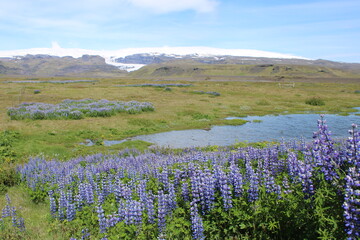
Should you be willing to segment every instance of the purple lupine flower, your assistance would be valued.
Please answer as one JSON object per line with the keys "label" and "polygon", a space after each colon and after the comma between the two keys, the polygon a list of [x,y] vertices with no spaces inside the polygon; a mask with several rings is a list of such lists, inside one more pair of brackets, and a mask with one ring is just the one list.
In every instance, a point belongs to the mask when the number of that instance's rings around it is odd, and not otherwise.
{"label": "purple lupine flower", "polygon": [[181,191],[181,195],[184,201],[187,202],[189,201],[189,185],[186,181],[185,179],[182,179]]}
{"label": "purple lupine flower", "polygon": [[174,184],[171,182],[170,181],[168,185],[169,191],[167,200],[168,204],[168,208],[170,211],[176,208],[176,196]]}
{"label": "purple lupine flower", "polygon": [[288,194],[292,193],[292,190],[290,188],[289,182],[287,177],[285,176],[282,182],[283,187],[284,191],[283,190],[284,194]]}
{"label": "purple lupine flower", "polygon": [[97,200],[101,205],[104,202],[105,198],[104,193],[103,193],[101,185],[102,185],[102,184],[101,180],[100,183],[96,183],[95,185],[95,189],[97,196]]}
{"label": "purple lupine flower", "polygon": [[347,160],[348,163],[352,164],[358,168],[360,168],[360,133],[357,128],[359,127],[355,124],[352,124],[352,128],[353,129],[349,130],[350,136],[347,140],[347,152],[346,156]]}
{"label": "purple lupine flower", "polygon": [[271,193],[275,193],[279,196],[277,197],[281,197],[281,189],[280,185],[276,184],[275,181],[274,177],[271,175],[269,171],[265,169],[263,172],[263,180],[265,185],[266,193],[270,194]]}
{"label": "purple lupine flower", "polygon": [[216,190],[220,190],[220,174],[221,176],[220,171],[221,170],[220,167],[218,165],[214,165],[213,170],[214,173],[213,173],[215,180],[215,188]]}
{"label": "purple lupine flower", "polygon": [[289,175],[294,182],[298,182],[299,170],[299,160],[297,159],[297,155],[293,152],[289,152],[288,154],[287,161],[288,171]]}
{"label": "purple lupine flower", "polygon": [[232,203],[231,190],[228,184],[228,179],[226,174],[220,168],[219,173],[219,177],[220,191],[223,202],[224,209],[228,210],[228,209],[232,208]]}
{"label": "purple lupine flower", "polygon": [[66,210],[67,220],[70,221],[74,220],[76,212],[75,205],[73,202],[72,195],[72,194],[71,190],[67,192],[67,203]]}
{"label": "purple lupine flower", "polygon": [[132,188],[126,184],[125,184],[123,185],[122,186],[122,197],[126,200],[131,200],[133,191],[132,192]]}
{"label": "purple lupine flower", "polygon": [[235,197],[239,197],[242,195],[243,191],[243,186],[244,184],[242,175],[240,172],[240,170],[233,160],[232,162],[231,160],[230,165],[229,180],[233,187],[235,195]]}
{"label": "purple lupine flower", "polygon": [[4,218],[12,216],[12,212],[13,212],[12,210],[10,197],[9,197],[7,193],[5,197],[6,199],[6,204],[4,208],[2,210],[2,218]]}
{"label": "purple lupine flower", "polygon": [[120,219],[118,214],[114,213],[115,214],[107,215],[106,220],[106,224],[107,228],[109,228],[115,226],[119,221],[120,223]]}
{"label": "purple lupine flower", "polygon": [[23,218],[17,216],[16,208],[12,206],[11,207],[11,202],[10,198],[8,194],[7,193],[5,197],[6,199],[6,204],[4,208],[2,210],[2,218],[0,218],[0,227],[3,222],[3,218],[11,217],[12,224],[13,226],[18,228],[20,231],[24,231],[25,229],[25,223]]}
{"label": "purple lupine flower", "polygon": [[94,194],[92,185],[88,183],[85,183],[85,195],[86,203],[89,205],[93,204],[95,202],[94,198]]}
{"label": "purple lupine flower", "polygon": [[195,170],[192,174],[190,178],[191,186],[191,192],[193,201],[198,202],[200,202],[200,195],[202,194],[200,174],[200,170]]}
{"label": "purple lupine flower", "polygon": [[90,234],[88,229],[86,228],[87,229],[82,229],[82,235],[81,240],[85,240],[90,239]]}
{"label": "purple lupine flower", "polygon": [[50,211],[52,216],[55,217],[56,217],[57,209],[56,201],[54,196],[54,192],[55,191],[51,190],[47,193],[49,194],[50,206]]}
{"label": "purple lupine flower", "polygon": [[103,185],[102,183],[103,188],[103,190],[102,188],[105,197],[106,197],[110,194],[112,193],[113,184],[112,183],[112,178],[113,178],[112,174],[108,174],[106,178],[105,177],[102,179]]}
{"label": "purple lupine flower", "polygon": [[205,170],[201,175],[201,184],[202,188],[201,195],[200,200],[201,198],[201,206],[203,213],[213,208],[215,199],[215,179],[213,175],[209,169],[205,169]]}
{"label": "purple lupine flower", "polygon": [[120,202],[122,198],[122,183],[120,179],[121,178],[116,177],[114,186],[114,190],[113,191],[115,196],[116,202]]}
{"label": "purple lupine flower", "polygon": [[118,213],[117,215],[119,219],[119,222],[124,220],[125,219],[126,211],[126,205],[124,201],[120,201],[119,204],[118,209]]}
{"label": "purple lupine flower", "polygon": [[360,235],[360,208],[359,204],[360,200],[360,170],[355,167],[350,167],[349,170],[345,180],[346,180],[345,196],[343,205],[344,211],[345,222],[346,232],[348,236],[348,239],[359,239]]}
{"label": "purple lupine flower", "polygon": [[195,201],[192,201],[190,204],[190,211],[192,227],[193,239],[201,239],[199,240],[205,239],[204,233],[203,224],[202,220],[198,212],[197,205]]}
{"label": "purple lupine flower", "polygon": [[140,199],[140,202],[145,206],[146,201],[147,197],[146,188],[147,181],[145,180],[140,180],[140,181],[137,187],[137,191]]}
{"label": "purple lupine flower", "polygon": [[18,220],[17,216],[16,209],[15,207],[12,207],[11,211],[12,209],[11,218],[13,227],[17,227],[18,225]]}
{"label": "purple lupine flower", "polygon": [[96,211],[98,214],[98,219],[100,231],[100,233],[102,233],[106,232],[107,228],[106,221],[107,223],[105,216],[104,211],[101,205],[102,204],[98,204],[96,207]]}
{"label": "purple lupine flower", "polygon": [[142,209],[141,204],[139,201],[133,200],[127,200],[126,202],[126,206],[125,217],[124,219],[126,224],[134,224],[138,225],[142,223]]}
{"label": "purple lupine flower", "polygon": [[16,225],[19,230],[20,228],[20,231],[25,231],[25,222],[24,218],[20,217],[17,219],[17,223]]}
{"label": "purple lupine flower", "polygon": [[84,204],[84,203],[81,198],[80,194],[76,194],[74,197],[74,204],[76,211],[81,211]]}
{"label": "purple lupine flower", "polygon": [[154,223],[155,221],[155,216],[154,199],[154,195],[151,193],[149,193],[146,199],[145,205],[147,210],[148,220],[149,223]]}
{"label": "purple lupine flower", "polygon": [[174,187],[177,188],[180,184],[182,174],[182,170],[180,169],[175,169],[174,176]]}
{"label": "purple lupine flower", "polygon": [[66,194],[64,190],[60,190],[59,204],[58,213],[58,217],[60,220],[64,220],[65,218],[66,213],[65,213],[67,205],[67,201]]}
{"label": "purple lupine flower", "polygon": [[317,164],[321,169],[322,172],[324,173],[325,179],[331,182],[332,181],[339,178],[338,174],[337,174],[336,170],[342,163],[338,151],[336,151],[334,147],[334,143],[331,138],[331,133],[328,129],[326,122],[323,115],[321,115],[321,119],[318,122],[318,131],[314,133],[313,150],[313,154]]}
{"label": "purple lupine flower", "polygon": [[249,175],[249,179],[250,185],[248,191],[248,198],[250,202],[252,202],[256,201],[259,197],[259,178],[257,173],[255,173],[255,172],[251,166],[249,166],[251,165],[247,166],[247,171]]}
{"label": "purple lupine flower", "polygon": [[305,154],[305,161],[303,162],[299,162],[299,177],[303,187],[303,192],[307,195],[304,197],[308,198],[314,194],[314,187],[312,178],[313,172],[313,168],[311,164],[311,162],[310,164],[308,158]]}
{"label": "purple lupine flower", "polygon": [[169,172],[167,168],[168,167],[164,167],[162,170],[162,172],[158,174],[158,179],[161,184],[162,182],[165,191],[169,191]]}
{"label": "purple lupine flower", "polygon": [[167,206],[167,202],[165,198],[164,192],[161,189],[158,193],[158,224],[159,232],[163,232],[164,228],[165,230],[166,222],[166,216],[168,211]]}

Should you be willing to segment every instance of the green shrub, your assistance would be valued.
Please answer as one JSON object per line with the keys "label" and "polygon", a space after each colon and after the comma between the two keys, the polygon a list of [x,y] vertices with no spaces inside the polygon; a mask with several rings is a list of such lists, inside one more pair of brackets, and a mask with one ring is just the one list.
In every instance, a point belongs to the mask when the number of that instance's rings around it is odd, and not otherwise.
{"label": "green shrub", "polygon": [[325,102],[319,97],[314,97],[307,99],[305,102],[306,104],[314,106],[321,106],[325,105]]}
{"label": "green shrub", "polygon": [[0,169],[0,194],[6,192],[8,187],[14,186],[20,182],[20,178],[18,173],[16,171],[15,167],[12,166],[8,164],[2,164],[1,168]]}
{"label": "green shrub", "polygon": [[255,103],[258,105],[261,106],[267,106],[271,104],[266,100],[261,100]]}
{"label": "green shrub", "polygon": [[16,158],[16,154],[13,148],[13,144],[17,139],[19,135],[16,131],[4,131],[0,133],[0,194],[6,192],[7,188],[16,184],[19,182],[19,177],[15,169],[14,165]]}

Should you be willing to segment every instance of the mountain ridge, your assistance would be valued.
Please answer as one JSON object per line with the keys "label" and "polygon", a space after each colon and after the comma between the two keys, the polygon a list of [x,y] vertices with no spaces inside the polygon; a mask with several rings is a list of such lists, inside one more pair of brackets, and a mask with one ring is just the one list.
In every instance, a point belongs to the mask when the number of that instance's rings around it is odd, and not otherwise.
{"label": "mountain ridge", "polygon": [[[216,75],[230,76],[234,75],[243,76],[286,77],[356,77],[360,77],[360,63],[345,63],[319,59],[315,60],[294,56],[254,50],[235,49],[195,48],[144,48],[119,50],[114,52],[108,51],[97,51],[81,49],[66,49],[55,46],[51,48],[45,48],[10,51],[0,51],[0,74],[5,75],[23,76],[60,77],[64,76],[113,77],[126,75],[126,72],[133,72],[129,76],[140,77],[154,77],[184,75],[189,76],[211,76]],[[243,53],[252,56],[236,56]],[[42,53],[40,54],[27,54],[29,53]]]}
{"label": "mountain ridge", "polygon": [[45,55],[63,57],[70,56],[76,58],[82,57],[84,55],[94,55],[103,57],[108,65],[113,65],[123,70],[130,71],[136,70],[144,66],[144,64],[134,63],[130,64],[124,63],[120,60],[132,55],[155,56],[153,57],[162,56],[166,56],[170,58],[180,58],[184,57],[189,58],[228,56],[263,57],[271,58],[294,59],[308,59],[303,57],[287,54],[266,51],[246,49],[228,49],[204,47],[169,47],[147,48],[126,48],[110,51],[112,50],[93,50],[74,48],[62,48],[56,44],[51,48],[36,48],[4,51],[0,51],[0,58],[16,58],[27,55]]}

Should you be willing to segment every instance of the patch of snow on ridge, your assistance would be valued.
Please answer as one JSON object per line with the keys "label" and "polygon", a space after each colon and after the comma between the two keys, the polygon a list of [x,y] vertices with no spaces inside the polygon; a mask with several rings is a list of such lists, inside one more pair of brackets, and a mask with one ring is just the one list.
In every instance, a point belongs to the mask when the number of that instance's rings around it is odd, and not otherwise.
{"label": "patch of snow on ridge", "polygon": [[117,58],[123,58],[130,55],[139,54],[145,54],[157,56],[162,55],[170,56],[180,58],[183,56],[205,57],[228,56],[251,57],[277,58],[284,59],[308,59],[303,57],[287,54],[256,50],[244,49],[227,49],[204,47],[175,47],[143,48],[127,48],[116,50],[92,50],[73,48],[62,48],[57,44],[53,44],[52,48],[35,48],[18,50],[0,51],[0,57],[15,57],[28,55],[39,55],[37,54],[63,57],[68,56],[76,58],[82,57],[84,55],[97,55],[103,57],[106,63],[128,71],[134,71],[145,65],[141,64],[128,64],[118,63],[114,60]]}
{"label": "patch of snow on ridge", "polygon": [[131,64],[119,63],[114,60],[117,58],[111,57],[106,57],[105,60],[106,64],[112,65],[117,67],[121,70],[124,70],[129,72],[138,70],[139,69],[144,66],[146,65],[144,64]]}

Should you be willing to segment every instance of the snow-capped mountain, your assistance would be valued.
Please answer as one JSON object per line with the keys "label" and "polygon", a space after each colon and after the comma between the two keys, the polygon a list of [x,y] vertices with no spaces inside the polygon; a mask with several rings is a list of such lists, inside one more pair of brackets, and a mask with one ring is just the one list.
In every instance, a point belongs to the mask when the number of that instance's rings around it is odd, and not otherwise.
{"label": "snow-capped mountain", "polygon": [[110,51],[108,50],[92,50],[73,48],[62,48],[57,43],[53,43],[52,48],[35,48],[18,50],[4,51],[0,51],[0,57],[6,57],[15,58],[27,55],[45,55],[62,57],[69,56],[76,58],[82,57],[84,55],[97,55],[103,57],[106,63],[117,67],[123,70],[132,71],[136,70],[151,62],[142,60],[133,57],[129,62],[129,56],[138,55],[136,56],[156,57],[161,56],[171,58],[213,58],[218,59],[222,56],[233,56],[242,57],[263,58],[290,59],[301,59],[305,60],[307,58],[292,55],[265,51],[242,49],[227,49],[204,47],[171,47],[149,48],[128,48]]}

